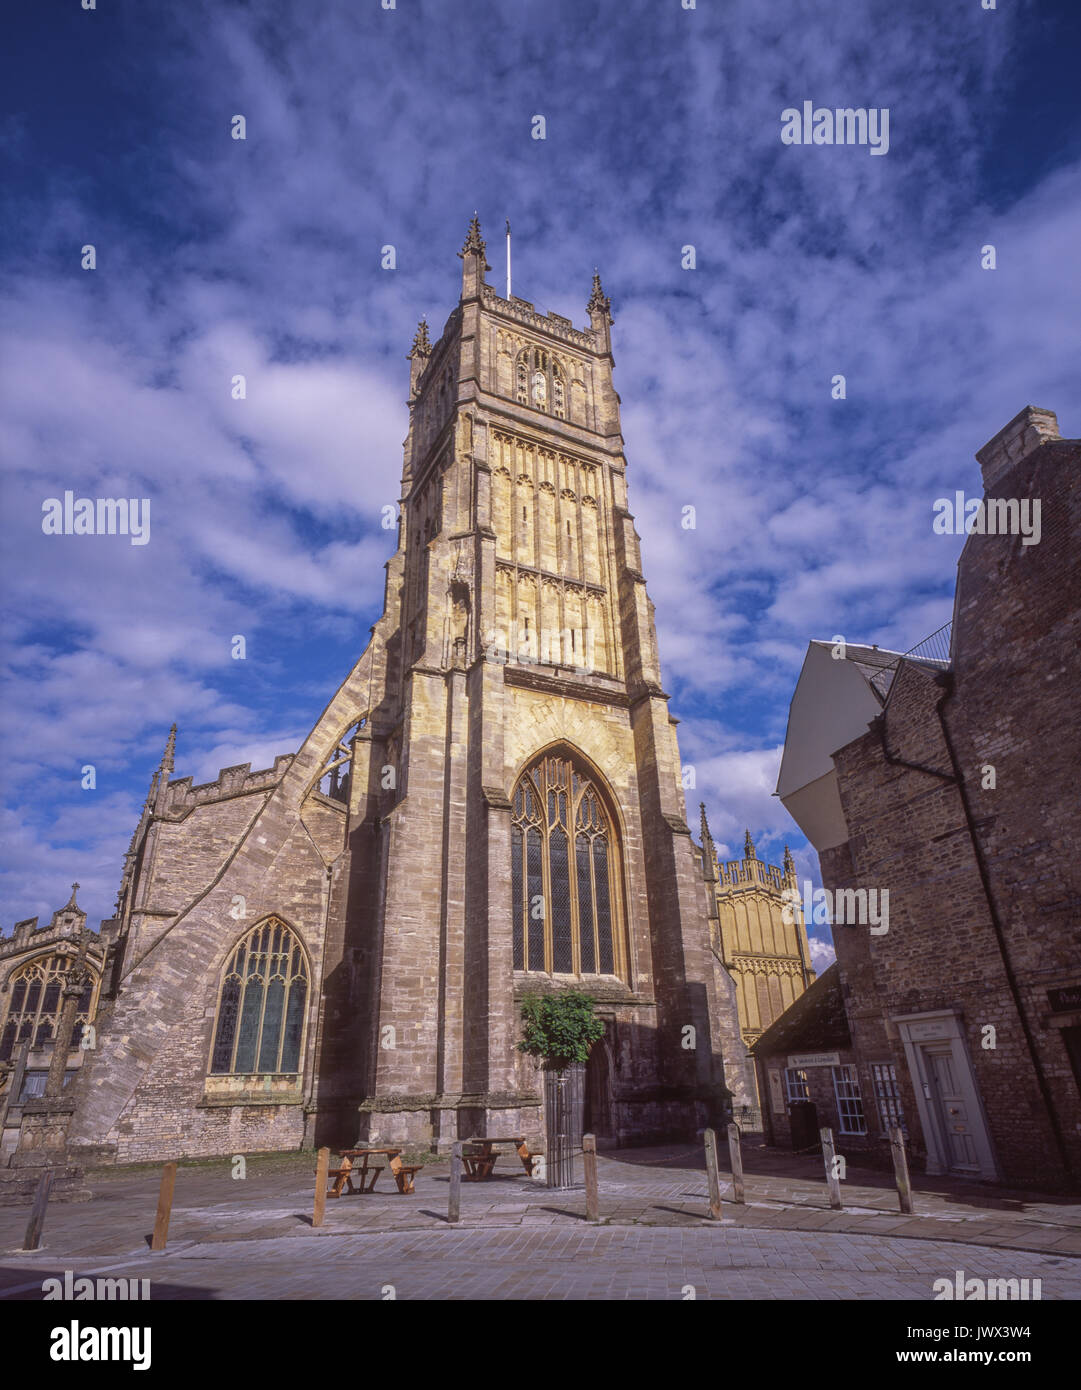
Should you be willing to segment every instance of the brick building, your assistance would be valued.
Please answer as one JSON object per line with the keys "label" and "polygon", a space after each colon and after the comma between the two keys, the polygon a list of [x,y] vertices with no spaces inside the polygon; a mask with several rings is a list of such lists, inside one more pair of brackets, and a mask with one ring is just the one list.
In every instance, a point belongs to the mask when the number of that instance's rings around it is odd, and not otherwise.
{"label": "brick building", "polygon": [[854,1068],[858,1066],[846,1017],[838,965],[835,961],[796,1001],[757,1038],[753,1050],[760,1094],[763,1102],[763,1129],[768,1143],[800,1151],[818,1146],[820,1126],[833,1128],[839,1152],[847,1153],[856,1148],[874,1154],[887,1123],[897,1123],[888,1109],[868,1116],[859,1087],[853,1088]]}
{"label": "brick building", "polygon": [[385,606],[368,646],[300,748],[261,771],[233,766],[208,786],[175,777],[172,733],[125,864],[93,1049],[75,1085],[68,1153],[128,1160],[381,1140],[446,1145],[459,1134],[543,1132],[541,1077],[517,1048],[523,994],[582,987],[595,997],[607,1031],[589,1061],[587,1122],[607,1144],[690,1133],[725,1114],[725,1058],[738,1100],[750,1084],[731,982],[710,948],[710,894],[686,819],[675,725],[661,681],[654,621],[630,510],[611,347],[609,302],[595,276],[585,329],[516,297],[503,299],[485,282],[485,244],[475,217],[462,250],[461,297],[434,347],[422,322],[413,344],[397,550],[386,565]]}
{"label": "brick building", "polygon": [[[960,557],[952,627],[904,656],[841,643],[811,643],[792,703],[777,792],[819,853],[825,891],[832,893],[839,978],[857,1073],[856,1088],[865,1100],[874,1094],[874,1067],[893,1066],[913,1152],[928,1170],[1055,1188],[1077,1186],[1081,1170],[1081,755],[1077,716],[1081,671],[1081,441],[1060,439],[1054,414],[1028,407],[979,452],[986,498]],[[1041,505],[1040,535],[1027,537],[1014,525],[1024,498]]]}

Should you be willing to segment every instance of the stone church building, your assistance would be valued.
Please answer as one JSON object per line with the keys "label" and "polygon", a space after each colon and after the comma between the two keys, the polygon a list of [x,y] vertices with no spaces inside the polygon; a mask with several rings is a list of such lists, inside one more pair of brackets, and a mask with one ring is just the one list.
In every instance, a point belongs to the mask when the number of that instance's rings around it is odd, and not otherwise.
{"label": "stone church building", "polygon": [[588,1063],[586,1124],[607,1144],[692,1134],[754,1096],[731,980],[710,940],[716,914],[707,861],[688,828],[675,726],[661,682],[655,627],[630,510],[611,344],[609,302],[595,276],[585,329],[486,285],[485,244],[475,217],[462,250],[461,297],[434,346],[421,323],[413,346],[397,550],[387,562],[384,608],[367,647],[298,750],[260,771],[234,766],[205,786],[174,775],[175,735],[171,734],[128,854],[100,983],[94,1039],[70,1085],[69,1155],[120,1161],[382,1141],[441,1146],[472,1133],[543,1135],[543,1081],[533,1060],[517,1052],[523,995],[578,987],[593,995],[606,1032]]}
{"label": "stone church building", "polygon": [[716,906],[714,950],[734,984],[741,1037],[749,1049],[815,980],[794,862],[786,846],[783,866],[772,865],[759,858],[751,833],[746,831],[743,859],[719,861],[703,808],[701,812],[701,833],[707,881],[711,886]]}

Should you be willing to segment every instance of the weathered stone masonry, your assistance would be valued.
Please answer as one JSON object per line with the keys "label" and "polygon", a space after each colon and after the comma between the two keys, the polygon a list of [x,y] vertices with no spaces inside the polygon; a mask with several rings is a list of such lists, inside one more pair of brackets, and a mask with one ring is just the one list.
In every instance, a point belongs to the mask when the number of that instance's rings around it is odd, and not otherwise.
{"label": "weathered stone masonry", "polygon": [[[434,346],[422,323],[410,354],[410,422],[403,468],[398,548],[388,562],[384,609],[367,648],[297,753],[260,772],[231,767],[207,787],[173,779],[172,736],[127,858],[94,1049],[78,1077],[70,1151],[125,1160],[380,1140],[445,1145],[461,1133],[543,1133],[541,1076],[516,1047],[523,994],[578,986],[595,995],[607,1030],[589,1065],[590,1122],[604,1144],[690,1133],[725,1114],[725,1056],[740,1100],[749,1086],[731,984],[711,947],[709,893],[686,819],[674,722],[661,684],[654,621],[629,508],[611,349],[609,304],[596,278],[585,330],[485,285],[485,247],[475,219],[462,251],[462,297]],[[290,974],[309,990],[296,1070],[211,1069],[210,1060],[230,1007],[222,983],[240,942],[261,922],[289,928]],[[567,769],[571,846],[551,819],[543,866],[516,817],[515,799],[548,757]],[[537,911],[552,968],[521,958]],[[583,786],[593,788],[601,819],[582,831]],[[596,942],[614,963],[601,972]]]}

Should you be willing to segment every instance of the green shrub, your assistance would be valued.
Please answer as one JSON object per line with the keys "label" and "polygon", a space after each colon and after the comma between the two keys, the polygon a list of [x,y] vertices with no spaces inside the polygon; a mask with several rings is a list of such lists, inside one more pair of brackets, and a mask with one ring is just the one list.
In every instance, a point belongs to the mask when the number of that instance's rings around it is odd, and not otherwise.
{"label": "green shrub", "polygon": [[551,1067],[561,1069],[573,1063],[587,1062],[591,1045],[604,1035],[604,1025],[593,1013],[594,1001],[591,996],[569,991],[561,994],[544,996],[528,995],[522,1001],[523,1038],[517,1045],[519,1051],[540,1058]]}

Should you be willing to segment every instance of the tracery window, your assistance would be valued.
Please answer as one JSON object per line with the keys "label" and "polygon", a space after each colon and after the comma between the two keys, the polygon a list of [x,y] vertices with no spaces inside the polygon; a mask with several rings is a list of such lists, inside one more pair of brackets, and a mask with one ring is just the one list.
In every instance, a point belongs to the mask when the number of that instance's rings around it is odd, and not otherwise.
{"label": "tracery window", "polygon": [[[33,1049],[43,1048],[56,1035],[63,1006],[62,989],[65,973],[73,963],[74,957],[57,954],[35,958],[16,970],[10,980],[10,1002],[4,1027],[0,1037],[0,1060],[9,1060],[16,1043],[29,1039]],[[73,1051],[79,1047],[84,1029],[93,1016],[99,979],[97,973],[92,970],[79,1001],[71,1046]]]}
{"label": "tracery window", "polygon": [[515,383],[516,398],[519,403],[529,405],[536,409],[552,413],[559,418],[566,418],[566,382],[563,367],[546,349],[536,347],[523,349],[516,362]]}
{"label": "tracery window", "polygon": [[217,1021],[210,1070],[212,1074],[299,1073],[308,997],[308,970],[305,954],[294,932],[273,917],[253,928],[235,947],[225,968],[219,997]]}
{"label": "tracery window", "polygon": [[367,724],[367,715],[345,733],[326,758],[318,782],[319,789],[325,796],[349,805],[353,758],[356,739]]}
{"label": "tracery window", "polygon": [[570,758],[549,753],[522,774],[514,790],[512,828],[513,968],[571,975],[624,973],[618,871],[619,848],[616,827],[595,782]]}

